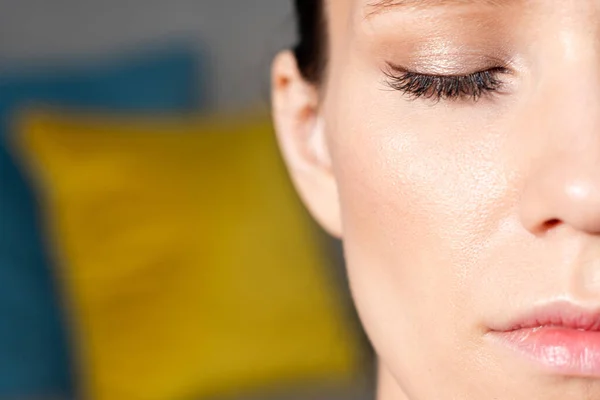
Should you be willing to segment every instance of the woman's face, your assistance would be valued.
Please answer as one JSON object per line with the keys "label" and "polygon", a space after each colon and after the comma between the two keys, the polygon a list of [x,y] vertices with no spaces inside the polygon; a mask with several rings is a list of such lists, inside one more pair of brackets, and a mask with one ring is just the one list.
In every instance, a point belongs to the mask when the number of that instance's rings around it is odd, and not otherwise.
{"label": "woman's face", "polygon": [[343,240],[353,297],[366,330],[381,360],[381,398],[421,400],[462,399],[600,400],[600,0],[328,0],[326,15],[330,26],[327,73],[318,89],[303,81],[289,53],[280,55],[274,65],[274,112],[280,143],[301,197],[325,229]]}

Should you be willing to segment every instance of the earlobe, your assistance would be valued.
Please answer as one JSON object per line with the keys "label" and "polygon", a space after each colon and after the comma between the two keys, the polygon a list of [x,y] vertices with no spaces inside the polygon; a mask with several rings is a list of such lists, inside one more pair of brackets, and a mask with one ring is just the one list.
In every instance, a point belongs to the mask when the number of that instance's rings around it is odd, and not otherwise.
{"label": "earlobe", "polygon": [[334,236],[341,237],[342,233],[337,185],[332,169],[331,157],[327,143],[326,126],[323,116],[319,112],[319,92],[317,87],[304,79],[298,68],[294,55],[290,52],[283,52],[274,60],[272,75],[272,99],[273,115],[279,144],[292,179],[302,199],[313,216],[325,230]]}

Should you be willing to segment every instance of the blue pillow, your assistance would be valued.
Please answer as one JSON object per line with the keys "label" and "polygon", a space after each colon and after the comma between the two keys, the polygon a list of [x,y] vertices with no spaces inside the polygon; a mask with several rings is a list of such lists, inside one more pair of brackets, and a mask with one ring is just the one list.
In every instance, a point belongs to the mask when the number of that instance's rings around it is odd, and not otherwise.
{"label": "blue pillow", "polygon": [[8,139],[11,116],[16,109],[25,105],[37,104],[129,112],[176,112],[193,110],[201,106],[198,57],[185,48],[177,47],[171,49],[106,61],[50,68],[0,74],[0,398],[19,396],[73,396],[73,383],[70,350],[65,317],[61,311],[60,288],[56,288],[47,245],[43,238],[36,198],[8,147]]}

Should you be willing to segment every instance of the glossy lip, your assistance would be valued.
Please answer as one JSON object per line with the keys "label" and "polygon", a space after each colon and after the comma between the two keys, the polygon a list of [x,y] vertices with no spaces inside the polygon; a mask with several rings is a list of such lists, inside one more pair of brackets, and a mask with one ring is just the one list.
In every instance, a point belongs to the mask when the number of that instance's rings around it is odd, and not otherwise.
{"label": "glossy lip", "polygon": [[587,309],[566,301],[561,301],[534,308],[533,310],[525,313],[519,317],[504,324],[491,328],[496,331],[514,331],[519,329],[534,328],[550,325],[559,326],[564,328],[575,329],[590,331],[600,331],[600,308],[594,309]]}
{"label": "glossy lip", "polygon": [[487,335],[500,345],[514,352],[546,370],[562,375],[600,378],[600,309],[588,309],[580,307],[568,302],[558,302],[539,307],[505,324],[497,326],[492,326]]}

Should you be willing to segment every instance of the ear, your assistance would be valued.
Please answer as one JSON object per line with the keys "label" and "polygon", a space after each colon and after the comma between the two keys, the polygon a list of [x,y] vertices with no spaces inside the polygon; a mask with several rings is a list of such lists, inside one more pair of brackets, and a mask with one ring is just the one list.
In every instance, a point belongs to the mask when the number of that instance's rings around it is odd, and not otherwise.
{"label": "ear", "polygon": [[313,216],[322,227],[332,235],[339,238],[342,234],[338,193],[336,181],[331,166],[331,159],[326,138],[326,129],[323,119],[319,113],[319,89],[304,79],[298,68],[296,60],[292,52],[287,51],[279,54],[274,61],[272,71],[272,102],[274,122],[278,140],[292,179],[300,196]]}

